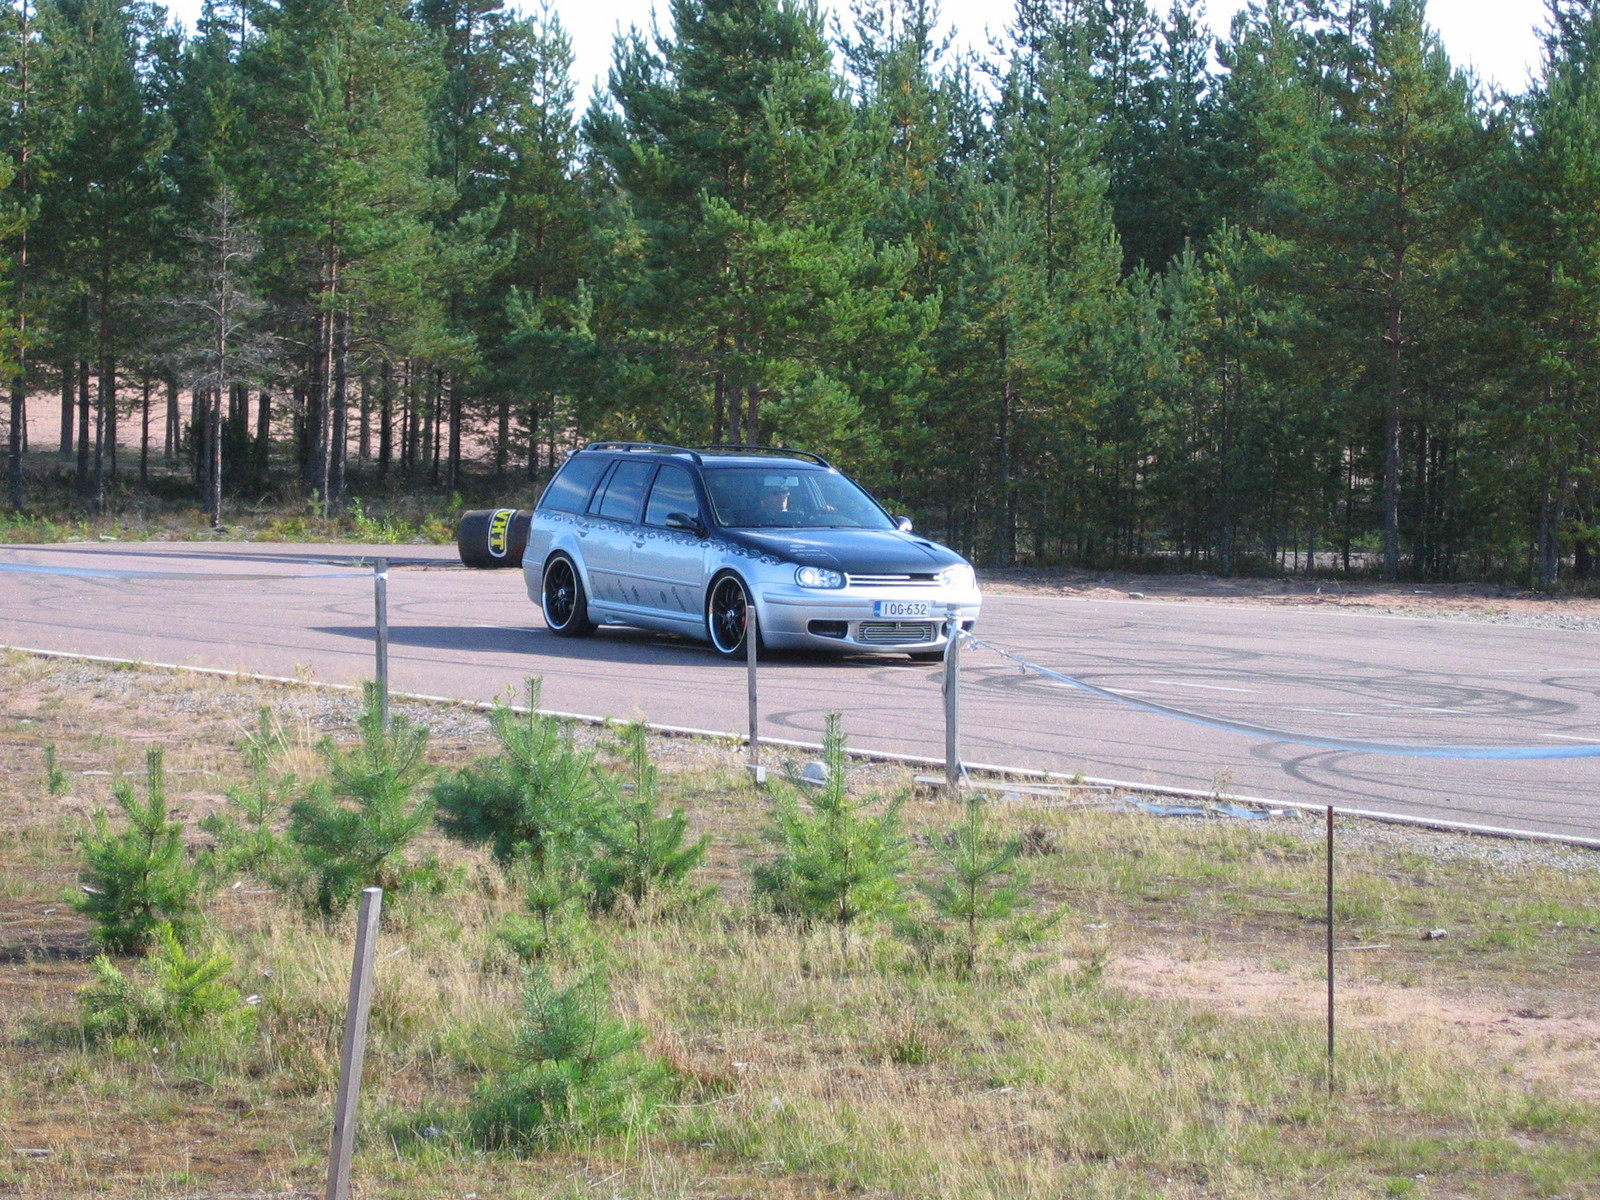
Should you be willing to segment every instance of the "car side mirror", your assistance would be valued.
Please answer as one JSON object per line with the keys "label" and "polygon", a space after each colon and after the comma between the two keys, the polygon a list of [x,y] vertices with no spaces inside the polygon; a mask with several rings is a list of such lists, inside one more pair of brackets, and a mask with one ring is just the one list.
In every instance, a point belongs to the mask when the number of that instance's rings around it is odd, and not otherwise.
{"label": "car side mirror", "polygon": [[911,532],[913,528],[913,523],[911,517],[904,515],[900,515],[893,518],[896,529],[901,532]]}
{"label": "car side mirror", "polygon": [[700,519],[680,512],[668,513],[666,520],[666,526],[671,529],[681,530],[690,532],[701,538],[706,536],[706,527]]}

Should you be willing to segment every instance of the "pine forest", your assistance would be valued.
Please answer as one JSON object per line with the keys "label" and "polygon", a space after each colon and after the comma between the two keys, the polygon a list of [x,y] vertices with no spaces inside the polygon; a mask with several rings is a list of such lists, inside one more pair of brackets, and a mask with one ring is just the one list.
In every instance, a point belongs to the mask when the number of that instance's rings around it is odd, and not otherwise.
{"label": "pine forest", "polygon": [[221,526],[227,506],[271,496],[327,515],[366,497],[424,491],[526,505],[569,448],[592,438],[789,445],[820,453],[980,564],[1502,580],[1545,590],[1595,580],[1600,563],[1600,0],[1546,0],[1541,69],[1521,94],[1498,93],[1449,61],[1421,0],[1253,0],[1216,40],[1193,0],[1021,0],[983,52],[951,50],[934,0],[857,0],[837,19],[806,0],[660,0],[655,28],[617,37],[607,86],[580,98],[569,40],[554,13],[481,0],[210,0],[191,34],[147,0],[0,0],[0,370],[7,406],[7,504],[25,514],[59,480],[86,512],[150,494],[184,498]]}

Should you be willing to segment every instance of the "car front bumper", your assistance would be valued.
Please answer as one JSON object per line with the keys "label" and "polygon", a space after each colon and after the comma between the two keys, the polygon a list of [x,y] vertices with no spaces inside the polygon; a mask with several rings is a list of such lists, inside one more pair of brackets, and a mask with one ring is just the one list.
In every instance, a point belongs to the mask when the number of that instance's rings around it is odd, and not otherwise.
{"label": "car front bumper", "polygon": [[[883,588],[805,589],[791,584],[756,588],[757,619],[764,644],[772,648],[872,652],[894,651],[928,652],[941,650],[947,642],[947,621],[953,615],[963,630],[970,630],[978,620],[982,594],[976,589]],[[927,606],[925,616],[919,609],[912,615],[879,615],[878,604]]]}

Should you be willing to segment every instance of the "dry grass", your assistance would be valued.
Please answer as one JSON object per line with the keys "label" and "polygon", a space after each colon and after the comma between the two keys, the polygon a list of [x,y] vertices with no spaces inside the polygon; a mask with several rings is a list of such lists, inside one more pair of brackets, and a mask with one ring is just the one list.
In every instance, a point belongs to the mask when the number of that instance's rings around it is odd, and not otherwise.
{"label": "dry grass", "polygon": [[[658,747],[670,794],[715,841],[704,873],[722,894],[692,916],[602,923],[558,968],[605,960],[619,1007],[645,1025],[651,1048],[678,1069],[684,1088],[651,1132],[523,1159],[474,1151],[461,1136],[463,1110],[477,1080],[500,1061],[513,1035],[519,977],[490,932],[517,899],[491,862],[440,843],[461,880],[447,896],[410,900],[383,933],[355,1178],[366,1196],[802,1197],[850,1194],[957,1197],[1600,1196],[1600,1009],[1591,993],[1600,961],[1600,871],[1592,854],[1487,861],[1423,833],[1376,839],[1342,829],[1341,942],[1387,946],[1340,960],[1339,1091],[1324,1091],[1319,850],[1311,823],[1172,825],[1125,812],[1005,805],[1001,817],[1029,835],[1038,903],[1068,906],[1049,943],[990,966],[976,981],[926,969],[883,933],[843,955],[830,933],[803,934],[748,914],[745,868],[760,848],[761,804],[726,747],[667,741]],[[74,826],[109,797],[109,772],[137,772],[147,740],[166,744],[175,802],[192,827],[242,772],[236,747],[264,700],[305,740],[351,727],[353,697],[11,657],[0,665],[0,1195],[237,1196],[320,1191],[353,921],[320,924],[253,880],[223,887],[209,918],[236,958],[236,986],[262,999],[252,1038],[85,1044],[76,1028],[73,993],[89,979],[87,932],[61,899],[74,882]],[[488,732],[478,715],[441,709],[413,712],[435,727],[439,761],[460,761],[484,748]],[[955,819],[949,804],[921,798],[905,814],[923,844]],[[58,800],[43,788],[45,743],[56,743],[74,786]],[[883,790],[905,782],[894,767],[867,767],[860,782]]]}

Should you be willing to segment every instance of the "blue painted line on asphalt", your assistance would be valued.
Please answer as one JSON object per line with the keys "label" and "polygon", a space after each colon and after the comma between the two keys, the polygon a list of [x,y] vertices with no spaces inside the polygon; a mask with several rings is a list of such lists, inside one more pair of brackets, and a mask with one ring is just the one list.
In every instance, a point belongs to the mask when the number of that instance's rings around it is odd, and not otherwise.
{"label": "blue painted line on asphalt", "polygon": [[1401,757],[1511,761],[1600,757],[1600,745],[1560,747],[1538,746],[1482,746],[1391,743],[1324,737],[1220,717],[1129,697],[1039,665],[968,634],[968,641],[1039,675],[1124,706],[1210,728],[1284,743],[1346,752]]}

